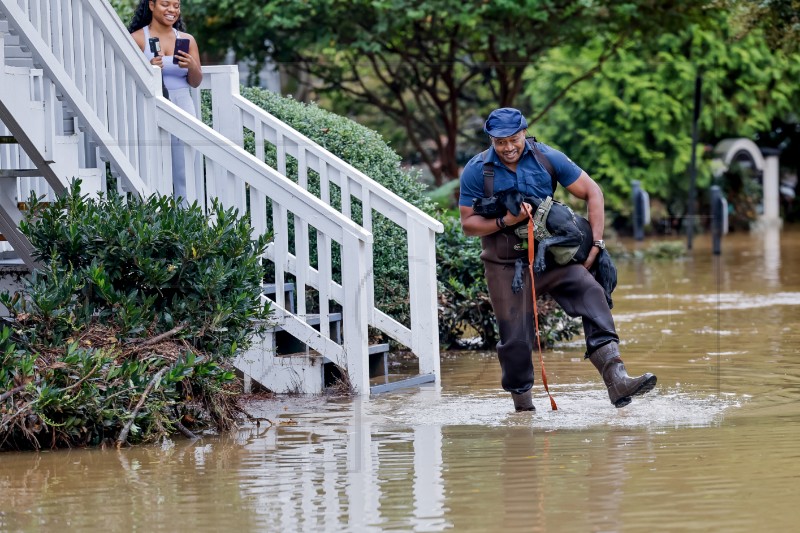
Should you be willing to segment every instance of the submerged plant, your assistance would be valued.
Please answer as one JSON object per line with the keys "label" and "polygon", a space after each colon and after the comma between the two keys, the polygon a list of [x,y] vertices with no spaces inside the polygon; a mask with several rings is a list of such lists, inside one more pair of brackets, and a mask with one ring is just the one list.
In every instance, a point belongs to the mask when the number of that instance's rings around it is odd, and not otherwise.
{"label": "submerged plant", "polygon": [[237,410],[232,360],[264,326],[270,307],[261,302],[262,258],[269,236],[252,237],[250,225],[237,212],[214,203],[208,217],[196,205],[183,209],[170,198],[155,196],[142,200],[112,197],[95,199],[81,195],[79,182],[55,202],[45,206],[32,197],[28,216],[20,227],[35,247],[42,266],[34,272],[22,293],[0,295],[11,316],[0,336],[0,448],[50,447],[150,441],[177,431],[190,435],[195,428],[230,426]]}

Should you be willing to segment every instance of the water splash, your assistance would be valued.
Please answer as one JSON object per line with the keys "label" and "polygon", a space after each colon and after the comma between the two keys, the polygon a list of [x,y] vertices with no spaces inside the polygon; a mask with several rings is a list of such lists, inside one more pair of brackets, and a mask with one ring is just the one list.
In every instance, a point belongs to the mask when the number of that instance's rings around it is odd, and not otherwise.
{"label": "water splash", "polygon": [[594,382],[551,390],[560,409],[552,412],[547,395],[541,394],[534,396],[535,413],[513,413],[510,396],[505,391],[488,391],[484,394],[435,395],[421,391],[415,394],[406,394],[402,399],[395,397],[378,398],[371,401],[368,410],[374,418],[383,418],[386,424],[452,426],[456,425],[501,426],[531,426],[545,430],[578,430],[607,426],[639,428],[680,427],[705,427],[719,424],[727,410],[741,406],[744,400],[732,395],[721,397],[683,391],[679,388],[656,390],[645,396],[635,398],[631,404],[621,409],[614,408],[609,402],[606,391],[597,387]]}

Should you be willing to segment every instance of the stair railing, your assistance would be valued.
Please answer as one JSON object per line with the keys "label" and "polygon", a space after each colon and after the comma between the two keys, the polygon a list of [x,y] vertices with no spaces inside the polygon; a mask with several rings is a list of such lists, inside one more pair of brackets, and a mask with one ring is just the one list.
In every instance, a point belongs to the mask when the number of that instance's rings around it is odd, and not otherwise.
{"label": "stair railing", "polygon": [[[331,337],[329,311],[325,303],[319,307],[319,332],[306,322],[303,314],[289,313],[281,297],[273,307],[278,321],[285,330],[347,371],[354,387],[359,392],[369,391],[367,322],[366,311],[368,307],[368,254],[371,250],[372,235],[277,172],[219,133],[209,128],[163,98],[157,97],[158,126],[162,136],[173,135],[182,139],[192,139],[191,145],[185,145],[184,154],[187,162],[194,158],[195,151],[202,154],[207,172],[207,196],[219,199],[224,206],[236,208],[250,217],[251,225],[258,235],[273,230],[274,242],[268,257],[274,264],[277,273],[289,272],[290,255],[287,250],[289,219],[316,232],[319,261],[317,271],[310,283],[318,287],[320,303],[336,298],[343,306],[343,344],[339,345]],[[336,295],[328,293],[332,283],[331,251],[334,241],[342,248],[342,278]],[[191,180],[187,180],[187,194],[190,200],[203,200],[204,191],[195,189]],[[169,148],[162,150],[162,164],[167,171],[171,162]]]}
{"label": "stair railing", "polygon": [[[203,68],[204,78],[200,89],[211,89],[213,127],[227,138],[244,147],[244,129],[254,132],[256,157],[260,161],[265,161],[265,143],[271,144],[277,152],[277,172],[285,176],[287,172],[287,157],[294,157],[298,167],[297,184],[308,190],[309,172],[314,171],[319,178],[320,200],[331,206],[331,188],[334,184],[341,193],[341,213],[351,219],[355,200],[361,203],[362,210],[362,227],[369,232],[373,231],[373,209],[406,231],[410,306],[410,327],[394,319],[376,307],[374,301],[374,280],[371,249],[367,255],[368,260],[366,285],[370,304],[368,311],[368,323],[407,347],[419,357],[420,374],[439,374],[439,359],[435,240],[436,233],[444,231],[442,224],[311,140],[240,95],[238,72],[236,66],[215,66]],[[298,265],[308,264],[307,257],[291,254],[287,243],[277,240],[271,257],[285,256],[297,280],[296,287],[298,308],[304,304],[304,283],[318,273],[312,267],[298,269]],[[303,223],[295,224],[295,250],[305,250],[308,242],[307,229]],[[276,272],[276,295],[281,299],[283,292],[283,273]],[[336,296],[347,293],[334,283],[332,293]]]}

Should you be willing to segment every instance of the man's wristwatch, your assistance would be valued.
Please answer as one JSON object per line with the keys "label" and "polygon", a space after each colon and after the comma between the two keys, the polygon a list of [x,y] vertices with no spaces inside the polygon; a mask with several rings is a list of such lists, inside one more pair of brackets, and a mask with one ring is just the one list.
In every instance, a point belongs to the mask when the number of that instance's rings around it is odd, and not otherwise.
{"label": "man's wristwatch", "polygon": [[606,247],[604,240],[600,239],[602,240],[597,240],[593,241],[593,245],[597,247],[601,250],[604,250]]}

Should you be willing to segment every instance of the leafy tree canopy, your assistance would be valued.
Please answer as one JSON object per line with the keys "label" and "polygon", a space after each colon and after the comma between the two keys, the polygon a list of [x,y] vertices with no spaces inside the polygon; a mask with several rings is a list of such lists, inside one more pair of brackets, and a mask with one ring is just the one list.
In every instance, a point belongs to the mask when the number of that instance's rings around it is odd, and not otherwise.
{"label": "leafy tree canopy", "polygon": [[[604,46],[599,42],[583,48],[563,47],[552,50],[535,74],[531,71],[526,91],[531,106],[541,118],[531,130],[544,141],[559,147],[603,185],[607,205],[618,212],[629,213],[630,180],[639,179],[652,196],[663,199],[674,214],[683,213],[688,185],[687,171],[691,156],[691,125],[696,74],[702,74],[703,102],[699,123],[701,143],[712,143],[721,138],[748,136],[769,129],[774,118],[784,116],[800,107],[800,90],[794,82],[800,74],[800,55],[770,49],[760,29],[741,36],[731,24],[727,15],[717,12],[706,29],[694,26],[673,34],[663,35],[650,48],[633,42],[621,47],[617,55],[605,64],[600,75],[588,83],[574,85],[552,109],[546,110],[554,95],[569,85],[576,75],[595,63]],[[707,165],[698,172],[698,186],[708,186],[711,174]]]}
{"label": "leafy tree canopy", "polygon": [[[481,117],[492,107],[515,105],[523,88],[523,73],[551,48],[569,45],[582,46],[590,40],[601,50],[595,60],[603,62],[621,42],[649,40],[702,16],[702,10],[711,0],[693,0],[575,2],[571,0],[500,0],[469,2],[458,0],[275,0],[263,4],[246,0],[223,0],[216,2],[184,0],[184,14],[203,51],[234,49],[239,58],[263,59],[271,55],[285,70],[312,83],[318,91],[342,94],[352,102],[372,106],[376,115],[388,116],[402,130],[438,179],[457,177],[456,144],[468,116]],[[438,160],[423,148],[426,141],[434,143]],[[594,71],[590,70],[577,75],[588,76]]]}

